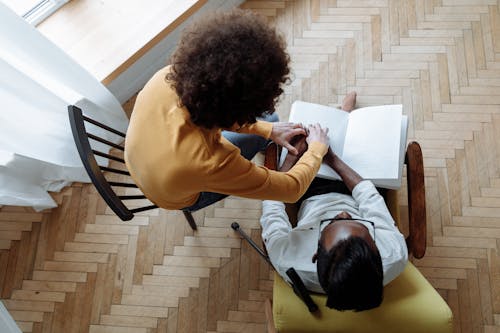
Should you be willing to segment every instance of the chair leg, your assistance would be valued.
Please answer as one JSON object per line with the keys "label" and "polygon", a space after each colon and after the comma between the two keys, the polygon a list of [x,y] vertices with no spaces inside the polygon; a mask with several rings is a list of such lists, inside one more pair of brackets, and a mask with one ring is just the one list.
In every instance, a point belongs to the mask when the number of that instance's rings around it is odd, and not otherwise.
{"label": "chair leg", "polygon": [[192,212],[184,211],[183,212],[185,217],[190,226],[193,230],[197,230],[197,226],[195,221],[191,213]]}

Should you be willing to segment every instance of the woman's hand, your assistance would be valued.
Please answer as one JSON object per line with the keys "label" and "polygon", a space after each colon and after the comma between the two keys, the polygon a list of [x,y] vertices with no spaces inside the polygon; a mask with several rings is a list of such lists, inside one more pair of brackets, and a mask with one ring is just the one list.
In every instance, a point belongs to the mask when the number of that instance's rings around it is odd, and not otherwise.
{"label": "woman's hand", "polygon": [[306,131],[302,125],[303,124],[299,124],[288,122],[278,122],[273,124],[272,133],[271,131],[270,139],[279,145],[285,148],[294,155],[298,155],[299,153],[298,151],[290,142],[293,138],[299,135],[306,135]]}
{"label": "woman's hand", "polygon": [[309,146],[312,142],[316,141],[320,142],[326,145],[327,146],[329,146],[329,142],[328,133],[329,129],[327,127],[323,128],[317,123],[316,124],[310,125],[308,127],[308,134],[306,139]]}

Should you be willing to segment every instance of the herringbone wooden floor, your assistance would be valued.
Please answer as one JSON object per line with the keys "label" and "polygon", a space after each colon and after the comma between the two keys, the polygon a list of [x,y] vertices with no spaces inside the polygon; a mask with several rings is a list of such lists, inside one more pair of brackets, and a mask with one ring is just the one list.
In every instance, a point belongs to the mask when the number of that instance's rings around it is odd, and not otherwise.
{"label": "herringbone wooden floor", "polygon": [[[358,106],[401,103],[410,119],[409,140],[419,141],[424,152],[429,246],[425,258],[414,262],[449,304],[455,315],[455,332],[500,332],[500,143],[500,0],[304,0],[300,1],[247,1],[243,5],[267,16],[286,34],[293,63],[294,78],[279,106],[279,115],[285,120],[291,103],[297,99],[325,104],[336,104],[351,90],[358,91]],[[263,300],[271,296],[272,287],[271,272],[264,262],[230,230],[230,223],[236,219],[258,241],[259,233],[260,201],[231,198],[195,214],[200,231],[193,233],[180,213],[161,210],[141,214],[128,223],[122,223],[112,214],[89,184],[76,184],[55,196],[60,206],[41,214],[23,208],[5,207],[0,209],[0,283],[3,302],[24,332],[265,332]],[[408,209],[402,200],[402,212]]]}

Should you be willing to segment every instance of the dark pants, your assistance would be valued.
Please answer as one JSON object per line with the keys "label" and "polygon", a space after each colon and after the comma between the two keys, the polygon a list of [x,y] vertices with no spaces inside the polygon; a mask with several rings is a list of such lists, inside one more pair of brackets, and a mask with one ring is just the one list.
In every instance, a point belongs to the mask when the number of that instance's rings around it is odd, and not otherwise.
{"label": "dark pants", "polygon": [[309,187],[302,197],[298,200],[297,204],[301,205],[303,201],[313,196],[328,193],[334,192],[348,195],[352,194],[347,187],[342,181],[338,180],[332,180],[320,178],[314,178],[314,179]]}
{"label": "dark pants", "polygon": [[[331,180],[320,178],[314,178],[314,179],[309,187],[302,197],[298,200],[297,204],[301,205],[303,201],[313,196],[332,192],[344,194],[348,195],[352,195],[352,193],[342,181],[338,180]],[[384,197],[386,193],[387,189],[377,187],[378,192]]]}

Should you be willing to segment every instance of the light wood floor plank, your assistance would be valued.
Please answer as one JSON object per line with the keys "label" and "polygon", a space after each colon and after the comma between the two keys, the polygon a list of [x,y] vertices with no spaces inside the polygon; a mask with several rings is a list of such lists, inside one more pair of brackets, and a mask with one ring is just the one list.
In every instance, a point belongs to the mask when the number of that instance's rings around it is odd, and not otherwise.
{"label": "light wood floor plank", "polygon": [[[401,103],[410,120],[408,138],[421,144],[424,156],[428,226],[428,245],[426,256],[413,262],[448,303],[454,314],[454,332],[500,332],[500,119],[500,3],[495,0],[379,0],[257,1],[245,1],[241,6],[262,13],[283,32],[291,57],[292,79],[276,107],[281,120],[287,120],[292,102],[297,99],[336,106],[351,89],[358,92],[358,106]],[[115,216],[91,185],[76,183],[53,196],[59,207],[39,213],[24,207],[0,207],[0,289],[2,301],[23,331],[46,332],[264,332],[266,326],[263,305],[265,300],[272,297],[272,270],[229,226],[235,220],[260,245],[261,201],[231,197],[194,214],[199,230],[192,232],[180,211],[155,210],[141,213],[126,225]],[[402,214],[408,211],[404,186],[400,194]],[[135,96],[124,105],[129,116],[132,112]],[[407,218],[402,218],[402,231],[406,230]],[[133,194],[138,190],[123,190],[124,194]]]}

